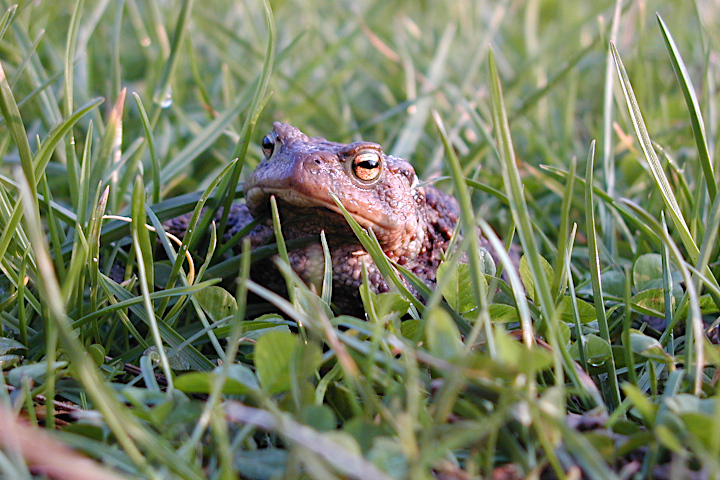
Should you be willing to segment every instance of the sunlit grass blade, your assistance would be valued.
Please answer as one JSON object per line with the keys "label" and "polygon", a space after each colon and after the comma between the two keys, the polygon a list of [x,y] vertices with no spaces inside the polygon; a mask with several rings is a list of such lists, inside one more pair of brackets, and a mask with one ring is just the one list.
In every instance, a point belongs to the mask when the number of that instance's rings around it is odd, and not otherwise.
{"label": "sunlit grass blade", "polygon": [[55,148],[62,139],[83,116],[96,107],[103,103],[104,99],[100,98],[95,98],[78,109],[69,117],[64,120],[50,131],[35,155],[34,162],[34,178],[41,176],[45,171],[47,165],[51,158]]}
{"label": "sunlit grass blade", "polygon": [[132,211],[132,233],[134,250],[137,257],[138,275],[142,293],[144,305],[155,345],[160,358],[160,363],[168,382],[168,393],[173,391],[172,373],[165,350],[163,338],[158,327],[153,304],[149,296],[154,285],[153,251],[145,224],[145,218],[144,185],[139,175],[136,180],[133,196]]}
{"label": "sunlit grass blade", "polygon": [[481,280],[483,270],[480,261],[480,254],[478,249],[477,228],[469,190],[466,183],[459,160],[452,147],[442,120],[437,112],[433,112],[433,118],[442,139],[459,201],[460,209],[460,218],[464,234],[467,238],[468,244],[467,256],[471,269],[471,275],[476,303],[481,310],[486,309],[486,286]]}
{"label": "sunlit grass blade", "polygon": [[717,181],[713,169],[713,163],[710,157],[706,138],[705,125],[699,103],[688,71],[673,38],[660,15],[656,14],[657,20],[660,27],[667,50],[672,62],[673,69],[681,88],[690,116],[693,133],[695,140],[700,164],[705,177],[705,182],[710,201],[713,202],[717,193]]}
{"label": "sunlit grass blade", "polygon": [[[279,212],[275,196],[271,196],[270,199],[271,215],[275,239],[278,251],[279,258],[289,265],[291,264],[288,255],[288,250],[283,237]],[[291,303],[295,304],[295,293],[292,281],[289,277],[286,277],[286,282],[288,294],[288,297]]]}
{"label": "sunlit grass blade", "polygon": [[[250,274],[250,240],[246,239],[243,245],[243,260],[236,294],[236,298],[238,307],[234,314],[227,350],[225,352],[224,361],[219,374],[215,378],[210,396],[205,405],[206,416],[217,406],[221,398],[221,394],[228,377],[229,368],[235,362],[239,349],[241,336],[244,330],[243,322],[245,318],[247,302],[247,284]],[[196,446],[207,427],[206,422],[198,422],[188,441],[181,447],[181,451],[189,451]]]}
{"label": "sunlit grass blade", "polygon": [[9,6],[0,20],[0,38],[4,37],[5,33],[12,22],[18,8],[17,4]]}
{"label": "sunlit grass blade", "polygon": [[572,200],[574,192],[574,183],[576,175],[577,161],[574,156],[571,161],[569,173],[560,211],[561,215],[561,221],[558,233],[559,242],[558,243],[556,259],[553,265],[554,275],[553,281],[551,287],[551,293],[556,299],[562,294],[565,288],[567,280],[567,270],[566,265],[570,263],[570,257],[565,255],[567,246],[565,240],[569,237]]}
{"label": "sunlit grass blade", "polygon": [[577,231],[577,224],[573,224],[573,227],[567,242],[567,246],[563,249],[566,260],[562,265],[566,272],[568,284],[569,296],[571,303],[572,311],[576,333],[576,342],[578,347],[579,363],[583,370],[587,372],[588,370],[587,356],[585,352],[587,342],[585,333],[583,331],[578,309],[578,305],[574,281],[572,277],[571,266],[572,251]]}
{"label": "sunlit grass blade", "polygon": [[[681,272],[687,291],[686,295],[690,304],[690,312],[686,320],[686,331],[685,356],[687,368],[692,371],[694,383],[694,394],[700,395],[703,384],[702,380],[705,363],[704,345],[705,347],[705,336],[697,286],[686,265],[682,254],[669,233],[663,217],[664,237],[665,243],[669,249],[675,264]],[[672,308],[669,304],[665,308]]]}
{"label": "sunlit grass blade", "polygon": [[522,332],[523,343],[529,348],[535,343],[535,339],[534,335],[530,310],[524,287],[516,268],[500,240],[490,226],[485,221],[481,219],[479,225],[484,234],[495,250],[496,254],[504,265],[504,271],[508,278],[514,298],[520,321]]}
{"label": "sunlit grass blade", "polygon": [[[605,60],[605,72],[603,96],[603,126],[602,149],[602,163],[605,186],[610,197],[615,197],[616,173],[616,164],[613,149],[613,134],[612,127],[613,123],[614,89],[613,58],[609,48]],[[613,218],[605,209],[605,205],[601,204],[599,210],[605,241],[611,253],[615,254],[617,250],[617,243],[615,235],[615,227]],[[620,18],[621,0],[616,0],[609,37],[609,42],[613,43],[617,40]]]}
{"label": "sunlit grass blade", "polygon": [[[202,228],[202,224],[198,223],[208,200],[219,185],[226,180],[228,173],[232,167],[233,163],[231,161],[216,177],[205,190],[196,202],[192,217],[187,224],[187,228],[183,235],[182,244],[176,253],[166,240],[163,235],[159,236],[168,257],[173,263],[173,268],[169,276],[166,284],[166,288],[172,287],[181,269],[186,254],[193,246],[198,244],[199,239],[205,235],[206,231]],[[164,311],[166,304],[162,303],[158,309],[160,312]],[[199,274],[198,279],[202,279],[202,274]]]}
{"label": "sunlit grass blade", "polygon": [[46,212],[46,217],[47,227],[50,239],[50,244],[51,250],[55,259],[55,267],[59,278],[64,280],[66,267],[62,258],[62,245],[65,233],[57,219],[53,210],[50,206],[52,199],[52,194],[48,182],[47,174],[40,177],[39,189],[42,194],[43,205]]}
{"label": "sunlit grass blade", "polygon": [[9,217],[3,226],[4,228],[0,237],[0,257],[4,259],[0,264],[2,266],[3,272],[11,282],[17,284],[17,278],[15,270],[6,264],[6,253],[13,250],[21,252],[25,251],[29,246],[29,241],[25,232],[20,226],[20,222],[22,218],[22,206],[18,201],[12,207]]}
{"label": "sunlit grass blade", "polygon": [[[621,84],[627,105],[630,112],[634,128],[646,159],[647,160],[668,212],[688,254],[693,264],[697,263],[699,258],[699,249],[689,230],[682,212],[673,191],[656,154],[651,141],[636,98],[626,71],[615,46],[611,46]],[[706,268],[703,274],[712,280],[715,287],[719,285],[711,271]]]}
{"label": "sunlit grass blade", "polygon": [[611,49],[614,57],[616,68],[635,131],[646,159],[674,225],[681,237],[683,244],[690,254],[693,261],[697,260],[698,248],[688,229],[685,219],[669,182],[660,163],[651,141],[636,98],[626,71],[615,46],[611,44]]}
{"label": "sunlit grass blade", "polygon": [[[556,385],[564,385],[564,368],[559,335],[557,331],[557,318],[554,301],[551,294],[550,288],[541,263],[540,254],[534,237],[532,225],[527,205],[525,201],[523,188],[518,170],[501,87],[497,67],[492,50],[489,51],[489,58],[492,114],[503,177],[512,215],[517,228],[519,238],[530,267],[536,290],[536,302],[541,310],[549,332],[549,343],[554,347],[553,352],[555,367]],[[566,368],[574,368],[571,364]]]}
{"label": "sunlit grass blade", "polygon": [[[96,185],[101,182],[111,185],[121,192],[128,192],[128,187],[122,182],[116,181],[117,175],[110,173],[114,171],[114,166],[120,161],[123,132],[123,117],[126,94],[126,88],[119,92],[117,100],[108,114],[107,119],[103,133],[90,173],[90,185]],[[113,205],[115,203],[111,197],[110,204]],[[111,178],[107,178],[109,172]]]}
{"label": "sunlit grass blade", "polygon": [[[175,257],[172,270],[170,276],[177,275],[181,275],[184,285],[190,285],[196,282],[196,275],[198,279],[202,278],[213,257],[217,241],[215,228],[212,228],[205,260],[195,275],[194,270],[194,264],[191,264],[186,278],[180,267],[183,259]],[[223,350],[211,326],[205,313],[196,297],[190,296],[190,302],[194,309],[196,315],[207,332],[207,335],[217,354],[220,358],[224,357]],[[163,318],[169,323],[173,322],[176,317],[182,310],[185,304],[183,296],[175,299],[176,303],[171,310],[165,313],[165,308],[170,297],[165,297],[155,309],[157,315]],[[157,232],[166,251],[170,257],[174,256],[173,248],[169,245],[168,237],[163,230],[162,225],[157,217],[152,210],[148,209],[146,211],[156,232]],[[169,278],[165,288],[167,288],[175,284],[175,278]],[[183,257],[187,256],[183,253]]]}
{"label": "sunlit grass blade", "polygon": [[[701,243],[698,259],[695,268],[701,272],[709,272],[708,266],[711,261],[713,252],[717,252],[717,242],[720,231],[720,201],[717,195],[708,213],[707,221],[705,225],[705,233]],[[720,309],[720,298],[715,293],[711,291],[715,303]]]}
{"label": "sunlit grass blade", "polygon": [[[161,221],[164,221],[178,216],[184,214],[193,209],[201,199],[204,194],[201,192],[194,192],[161,201],[157,204],[150,206]],[[129,224],[120,220],[113,220],[104,225],[101,238],[104,243],[116,241],[129,234]],[[240,195],[242,191],[242,185],[236,187],[235,194]],[[64,247],[64,252],[70,247],[67,243]],[[214,195],[208,198],[216,198]],[[200,229],[195,230],[200,232]]]}
{"label": "sunlit grass blade", "polygon": [[[74,84],[75,80],[74,63],[76,52],[78,32],[84,4],[84,0],[78,0],[70,20],[66,42],[64,70],[64,104],[63,113],[65,117],[70,117],[74,109]],[[79,181],[77,170],[76,158],[74,150],[74,139],[72,138],[65,144],[66,150],[66,163],[68,171],[67,175],[72,201],[76,204],[79,191],[78,185]]]}
{"label": "sunlit grass blade", "polygon": [[[78,328],[94,320],[119,310],[127,308],[131,306],[140,304],[145,300],[140,296],[126,298],[125,299],[91,312],[84,316],[76,320],[72,323],[73,328]],[[150,300],[156,300],[171,297],[190,295],[207,287],[218,283],[218,280],[212,279],[189,286],[178,287],[154,292],[150,294]]]}
{"label": "sunlit grass blade", "polygon": [[[593,300],[601,337],[606,341],[608,345],[612,345],[604,303],[604,293],[602,287],[601,266],[596,225],[595,205],[592,187],[594,182],[593,177],[595,146],[596,142],[592,141],[588,155],[585,179],[585,214],[590,266],[590,272],[592,283]],[[607,378],[611,402],[608,402],[612,409],[620,405],[620,392],[614,357],[611,348],[607,365]]]}
{"label": "sunlit grass blade", "polygon": [[320,236],[323,251],[324,265],[321,293],[321,297],[325,303],[329,305],[331,303],[333,286],[333,267],[331,254],[328,245],[325,233],[323,230]]}
{"label": "sunlit grass blade", "polygon": [[268,101],[270,96],[266,94],[274,64],[276,45],[276,34],[275,23],[272,9],[268,0],[263,0],[264,15],[268,36],[263,67],[252,98],[249,105],[249,109],[241,130],[239,140],[234,149],[232,158],[239,159],[230,173],[230,181],[227,188],[223,214],[219,223],[219,231],[222,236],[225,232],[228,216],[233,198],[231,194],[233,185],[237,184],[249,145],[251,136],[260,115]]}
{"label": "sunlit grass blade", "polygon": [[150,121],[140,96],[136,92],[132,92],[133,96],[137,104],[144,130],[146,135],[147,143],[150,155],[150,161],[152,184],[152,202],[157,204],[160,200],[160,188],[161,184],[160,179],[160,172],[161,168],[159,160],[156,154],[155,147],[154,137],[150,123]]}
{"label": "sunlit grass blade", "polygon": [[29,182],[32,194],[33,201],[36,201],[37,189],[37,183],[35,169],[33,163],[33,156],[28,142],[26,130],[11,88],[6,77],[2,64],[0,64],[0,110],[10,131],[10,133],[18,149],[22,168]]}
{"label": "sunlit grass blade", "polygon": [[[17,84],[22,77],[23,72],[24,73],[25,69],[32,59],[35,54],[38,47],[45,35],[45,31],[41,30],[26,53],[24,58],[21,64],[17,67],[13,76],[9,81],[9,83],[12,88],[16,88]],[[27,97],[18,102],[18,107],[22,107],[22,105],[27,99]]]}
{"label": "sunlit grass blade", "polygon": [[[626,219],[632,222],[632,226],[642,232],[644,238],[655,240],[660,244],[660,224],[648,214],[643,215],[633,208],[630,201],[626,199],[615,200],[599,187],[596,184],[593,188],[593,194],[608,205],[612,207]],[[563,178],[567,178],[568,172],[549,166],[542,167],[553,174]],[[585,179],[576,175],[575,182],[584,189],[586,184]]]}

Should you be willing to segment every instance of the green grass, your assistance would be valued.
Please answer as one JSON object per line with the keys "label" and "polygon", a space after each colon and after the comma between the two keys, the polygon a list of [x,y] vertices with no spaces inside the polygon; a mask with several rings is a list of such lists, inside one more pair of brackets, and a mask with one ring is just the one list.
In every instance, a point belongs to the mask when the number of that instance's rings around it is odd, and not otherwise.
{"label": "green grass", "polygon": [[[57,443],[86,454],[95,466],[122,478],[381,479],[483,478],[509,470],[515,477],[686,478],[688,469],[716,479],[720,471],[720,409],[717,385],[720,350],[715,344],[720,297],[717,92],[720,10],[712,0],[611,3],[555,0],[519,2],[366,0],[360,2],[136,0],[75,1],[4,3],[0,26],[0,351],[4,385],[0,389],[0,478],[43,478],[42,469],[70,467],[79,460],[60,449],[37,458],[11,430],[13,415],[32,425],[26,445],[41,447],[43,429]],[[287,267],[287,242],[234,257],[223,239],[224,219],[212,232],[201,208],[227,205],[242,194],[237,182],[261,160],[259,141],[276,119],[335,141],[371,140],[412,162],[423,180],[431,180],[460,199],[463,230],[482,229],[492,242],[521,245],[524,257],[519,266],[503,258],[503,280],[487,275],[473,235],[458,244],[470,262],[444,264],[425,304],[409,296],[400,277],[415,278],[380,257],[374,236],[353,225],[395,291],[378,296],[363,288],[368,320],[332,313],[327,289],[315,294]],[[292,295],[287,300],[248,280],[251,261],[276,254]],[[194,229],[181,246],[146,227],[192,210]],[[114,261],[127,265],[122,285],[107,276]],[[657,330],[654,318],[663,318],[671,328]]]}

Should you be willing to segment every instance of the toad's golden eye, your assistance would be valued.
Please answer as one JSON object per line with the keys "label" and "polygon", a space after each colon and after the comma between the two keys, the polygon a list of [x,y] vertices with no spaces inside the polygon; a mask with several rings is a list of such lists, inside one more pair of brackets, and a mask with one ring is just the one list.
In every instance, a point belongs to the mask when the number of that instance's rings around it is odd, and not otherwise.
{"label": "toad's golden eye", "polygon": [[261,147],[264,154],[268,159],[272,154],[275,147],[275,138],[273,134],[269,134],[264,136],[261,143]]}
{"label": "toad's golden eye", "polygon": [[362,181],[369,182],[376,180],[380,175],[382,168],[382,161],[380,156],[375,152],[366,152],[368,151],[360,153],[353,158],[352,165],[352,171],[355,176]]}

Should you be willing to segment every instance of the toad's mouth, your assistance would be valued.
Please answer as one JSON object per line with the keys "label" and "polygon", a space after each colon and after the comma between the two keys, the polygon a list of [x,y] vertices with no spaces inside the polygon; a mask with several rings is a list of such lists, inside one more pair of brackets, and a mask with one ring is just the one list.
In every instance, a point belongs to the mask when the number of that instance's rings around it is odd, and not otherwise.
{"label": "toad's mouth", "polygon": [[[270,211],[270,197],[274,195],[278,203],[278,208],[281,212],[296,216],[300,214],[311,214],[313,210],[329,212],[323,216],[326,221],[330,218],[333,223],[340,223],[347,225],[341,209],[335,202],[329,192],[326,199],[315,195],[309,196],[295,189],[273,187],[253,186],[245,192],[246,204],[254,216]],[[371,229],[377,232],[386,230],[391,227],[384,224],[383,219],[369,218],[367,211],[363,212],[358,209],[352,209],[344,205],[351,217],[362,227],[366,229]]]}

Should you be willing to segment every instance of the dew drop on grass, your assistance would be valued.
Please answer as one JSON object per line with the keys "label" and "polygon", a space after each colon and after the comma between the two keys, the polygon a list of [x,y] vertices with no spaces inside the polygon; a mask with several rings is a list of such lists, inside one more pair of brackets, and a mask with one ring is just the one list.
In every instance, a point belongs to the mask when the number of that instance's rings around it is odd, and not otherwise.
{"label": "dew drop on grass", "polygon": [[164,109],[168,108],[172,105],[173,101],[172,95],[172,91],[170,87],[162,92],[156,92],[153,98],[154,102],[160,105],[160,107]]}
{"label": "dew drop on grass", "polygon": [[160,104],[161,108],[165,109],[171,106],[173,102],[173,101],[172,97],[170,93],[167,93],[163,99]]}

